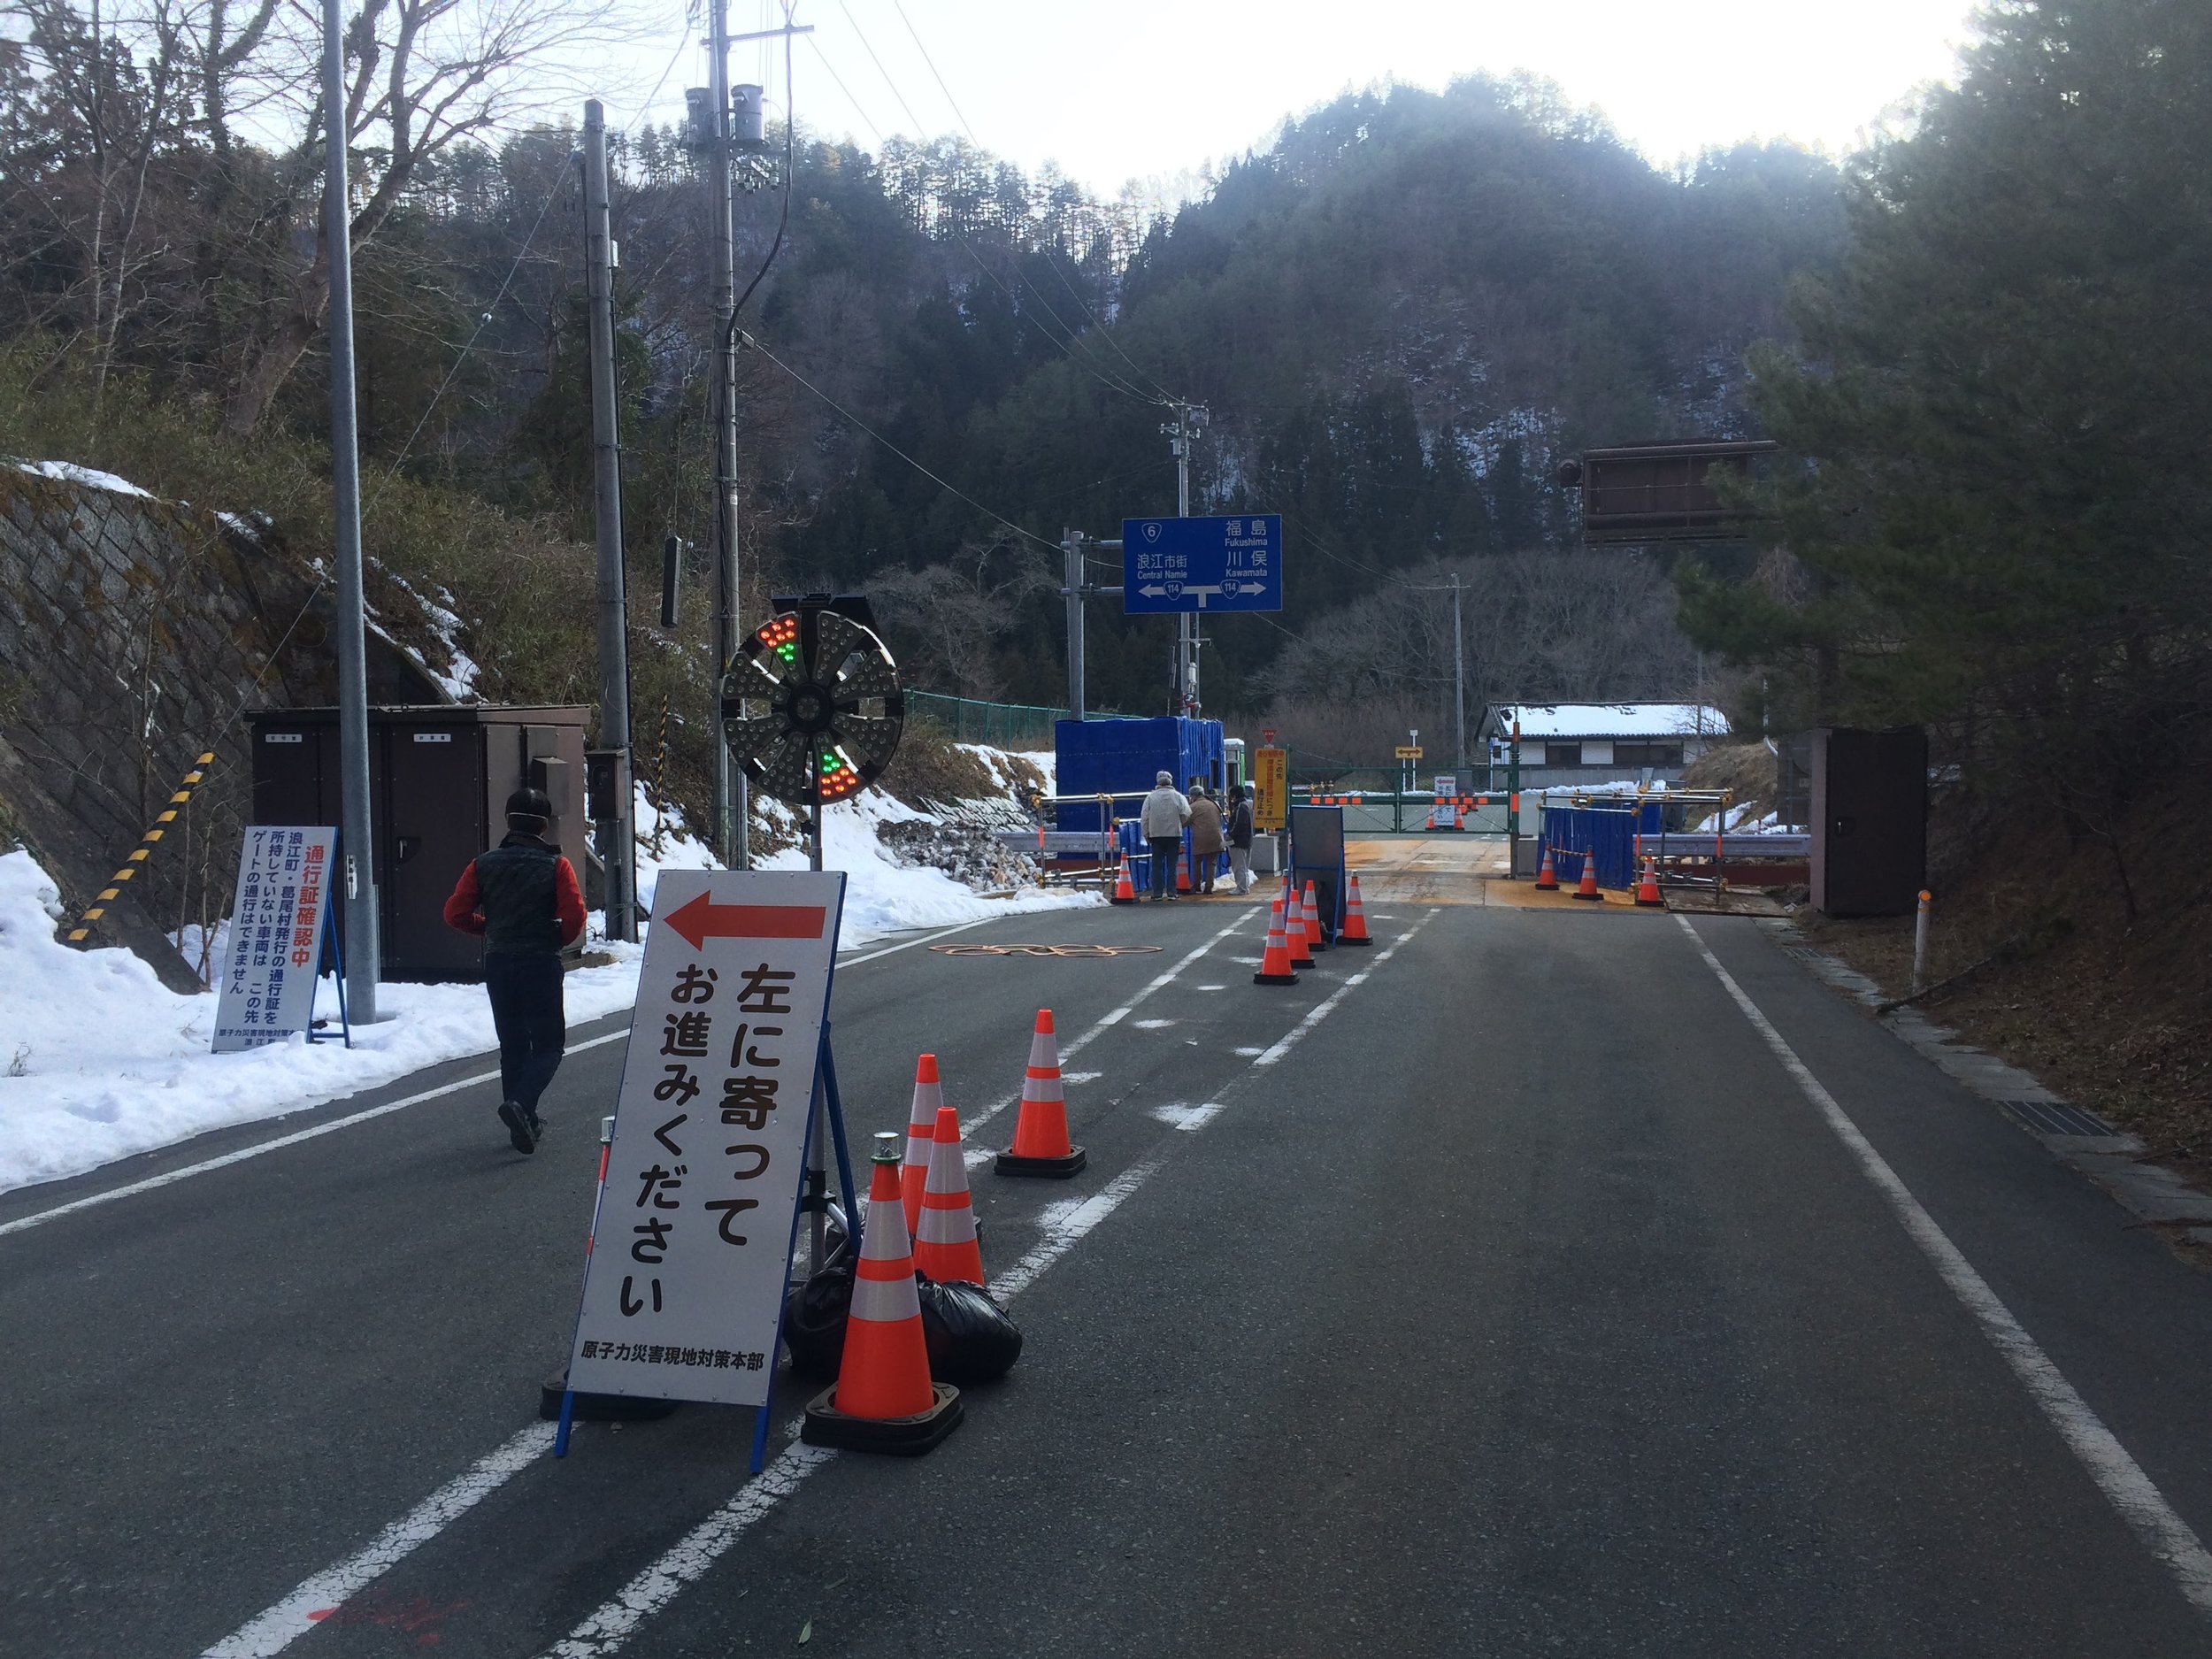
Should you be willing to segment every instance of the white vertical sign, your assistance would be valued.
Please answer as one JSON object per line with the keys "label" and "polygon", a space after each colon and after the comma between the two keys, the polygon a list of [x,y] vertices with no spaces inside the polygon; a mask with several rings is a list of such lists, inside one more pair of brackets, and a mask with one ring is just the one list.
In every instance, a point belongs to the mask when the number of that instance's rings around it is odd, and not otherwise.
{"label": "white vertical sign", "polygon": [[844,891],[842,872],[666,871],[661,875],[634,1010],[595,1240],[589,1257],[568,1377],[579,1391],[764,1406],[774,1364],[777,1331]]}
{"label": "white vertical sign", "polygon": [[223,954],[212,1052],[234,1052],[282,1041],[290,1033],[308,1029],[337,832],[333,827],[250,826],[245,828],[227,943]]}

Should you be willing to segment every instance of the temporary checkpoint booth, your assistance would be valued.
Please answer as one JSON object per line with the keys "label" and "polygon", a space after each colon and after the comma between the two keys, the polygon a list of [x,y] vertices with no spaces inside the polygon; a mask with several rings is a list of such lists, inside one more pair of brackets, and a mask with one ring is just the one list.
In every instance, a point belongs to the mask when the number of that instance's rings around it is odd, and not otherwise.
{"label": "temporary checkpoint booth", "polygon": [[[442,907],[466,864],[504,835],[504,801],[517,788],[535,786],[547,793],[555,814],[549,834],[585,880],[588,866],[584,783],[587,708],[481,705],[376,706],[369,710],[371,815],[383,979],[399,982],[478,981],[482,978],[482,941],[444,926]],[[321,708],[252,710],[253,823],[267,825],[342,824],[337,710]]]}

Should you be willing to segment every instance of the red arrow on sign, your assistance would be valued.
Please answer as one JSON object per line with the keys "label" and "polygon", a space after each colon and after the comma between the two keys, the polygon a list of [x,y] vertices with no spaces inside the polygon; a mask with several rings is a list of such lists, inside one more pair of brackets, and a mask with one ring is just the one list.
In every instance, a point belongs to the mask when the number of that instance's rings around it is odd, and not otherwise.
{"label": "red arrow on sign", "polygon": [[708,937],[771,939],[818,939],[822,935],[826,912],[823,907],[715,904],[703,892],[667,916],[666,924],[697,949]]}

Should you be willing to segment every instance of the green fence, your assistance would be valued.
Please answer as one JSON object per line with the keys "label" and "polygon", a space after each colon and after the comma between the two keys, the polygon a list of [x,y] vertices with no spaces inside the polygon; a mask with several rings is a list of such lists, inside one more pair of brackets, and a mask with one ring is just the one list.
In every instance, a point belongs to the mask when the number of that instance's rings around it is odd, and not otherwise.
{"label": "green fence", "polygon": [[1042,749],[1055,746],[1055,722],[1068,716],[1065,709],[995,703],[909,690],[904,695],[908,718],[937,729],[955,741],[982,744],[1006,749]]}

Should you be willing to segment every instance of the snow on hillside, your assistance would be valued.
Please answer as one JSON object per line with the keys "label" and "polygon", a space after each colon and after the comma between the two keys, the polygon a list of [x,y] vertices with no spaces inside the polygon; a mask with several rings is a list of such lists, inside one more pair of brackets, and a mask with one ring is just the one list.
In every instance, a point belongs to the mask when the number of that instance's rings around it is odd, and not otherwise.
{"label": "snow on hillside", "polygon": [[[355,1033],[354,1048],[294,1040],[242,1054],[211,1055],[208,1049],[217,997],[169,992],[145,964],[124,949],[76,951],[56,937],[61,913],[57,887],[27,851],[0,853],[0,1191],[62,1178],[228,1125],[265,1119],[390,1082],[427,1065],[493,1049],[495,1042],[486,999],[477,986],[384,985],[378,995],[386,1020]],[[1012,913],[1096,905],[1099,897],[1032,887],[985,896],[934,868],[905,865],[875,834],[879,823],[928,820],[886,795],[872,793],[829,809],[825,827],[828,864],[849,874],[841,946],[854,950],[903,930],[949,926]],[[594,949],[614,960],[566,975],[566,1005],[571,1025],[626,1009],[634,999],[641,947],[594,941]],[[713,867],[714,859],[672,811],[664,818],[640,795],[640,894],[649,901],[661,869]],[[766,868],[805,868],[805,854],[793,849],[763,861]],[[326,979],[317,1000],[318,1014],[336,1018],[335,987]]]}

